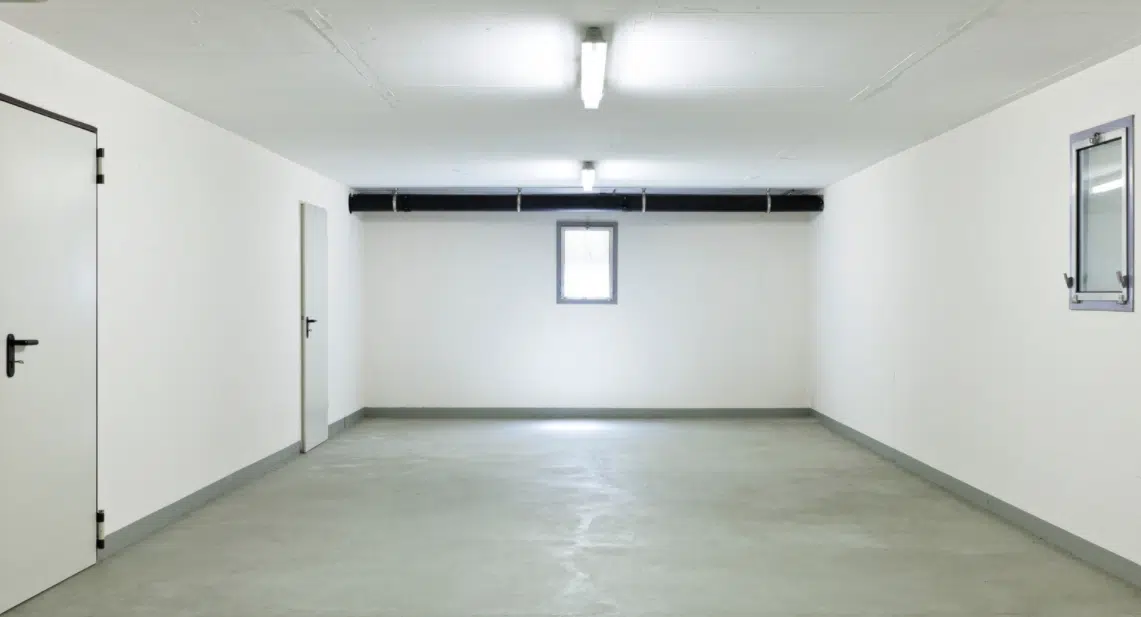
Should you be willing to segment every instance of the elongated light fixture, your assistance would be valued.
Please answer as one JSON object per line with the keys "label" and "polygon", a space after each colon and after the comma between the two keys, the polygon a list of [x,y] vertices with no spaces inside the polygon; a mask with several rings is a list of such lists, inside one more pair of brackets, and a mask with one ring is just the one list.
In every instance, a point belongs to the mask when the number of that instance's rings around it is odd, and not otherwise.
{"label": "elongated light fixture", "polygon": [[607,43],[604,39],[602,30],[598,27],[592,27],[587,29],[582,45],[581,62],[581,97],[586,109],[598,109],[603,97],[606,72],[607,52]]}
{"label": "elongated light fixture", "polygon": [[592,162],[584,162],[582,166],[581,178],[583,191],[586,192],[591,192],[594,190],[596,179],[596,173],[595,164]]}

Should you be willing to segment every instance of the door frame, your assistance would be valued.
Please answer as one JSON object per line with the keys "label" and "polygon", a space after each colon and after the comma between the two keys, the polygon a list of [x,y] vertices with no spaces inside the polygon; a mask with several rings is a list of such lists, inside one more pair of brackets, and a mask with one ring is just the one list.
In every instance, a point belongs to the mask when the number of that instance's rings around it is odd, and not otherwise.
{"label": "door frame", "polygon": [[64,123],[87,131],[98,135],[98,129],[94,126],[54,112],[0,92],[0,102],[7,103],[15,106]]}
{"label": "door frame", "polygon": [[[94,562],[98,564],[100,553],[104,547],[102,510],[100,506],[100,473],[99,438],[100,432],[99,409],[99,391],[100,387],[99,372],[100,331],[99,308],[100,274],[99,261],[100,187],[103,178],[102,171],[97,164],[92,182],[94,187],[95,227],[95,276],[94,283],[95,303],[95,388],[93,406],[95,411],[93,421],[95,425],[94,438],[94,484],[95,502],[92,506],[92,515],[97,517],[95,547],[93,551]],[[99,132],[97,127],[6,94],[0,91],[0,104],[10,105],[94,134],[96,149],[92,154],[97,160],[103,150],[99,142]]]}

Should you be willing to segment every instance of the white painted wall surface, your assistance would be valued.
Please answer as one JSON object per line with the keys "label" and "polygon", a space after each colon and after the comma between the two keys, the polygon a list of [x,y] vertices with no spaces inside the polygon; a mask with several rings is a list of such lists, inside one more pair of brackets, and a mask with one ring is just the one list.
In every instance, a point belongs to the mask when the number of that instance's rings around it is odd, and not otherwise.
{"label": "white painted wall surface", "polygon": [[108,183],[100,189],[99,220],[99,502],[107,512],[110,533],[300,439],[299,202],[305,200],[330,210],[331,417],[339,418],[357,409],[359,290],[358,221],[347,214],[347,188],[191,115],[7,25],[0,22],[0,92],[97,126],[100,145],[106,148]]}
{"label": "white painted wall surface", "polygon": [[1095,67],[844,180],[827,191],[827,210],[817,221],[818,278],[816,409],[962,480],[1125,557],[1141,563],[1141,450],[1138,446],[1141,429],[1141,315],[1069,312],[1062,274],[1068,269],[1069,134],[1141,111],[1141,48]]}
{"label": "white painted wall surface", "polygon": [[808,402],[811,227],[806,218],[633,215],[593,218],[618,221],[618,305],[589,306],[556,304],[556,220],[582,220],[576,215],[488,213],[475,215],[377,214],[363,221],[363,404],[374,407],[543,407],[702,408],[804,407]]}

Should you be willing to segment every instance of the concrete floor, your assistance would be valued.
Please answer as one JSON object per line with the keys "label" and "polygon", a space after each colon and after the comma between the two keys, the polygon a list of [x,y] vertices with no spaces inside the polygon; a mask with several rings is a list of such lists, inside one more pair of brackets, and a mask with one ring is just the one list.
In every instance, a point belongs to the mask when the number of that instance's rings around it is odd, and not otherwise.
{"label": "concrete floor", "polygon": [[1141,593],[1039,543],[835,436],[811,420],[590,422],[386,421],[368,421],[289,466],[214,503],[185,520],[15,610],[13,617],[285,617],[483,617],[502,616],[791,617],[983,617],[997,615],[1116,617],[1141,615]]}

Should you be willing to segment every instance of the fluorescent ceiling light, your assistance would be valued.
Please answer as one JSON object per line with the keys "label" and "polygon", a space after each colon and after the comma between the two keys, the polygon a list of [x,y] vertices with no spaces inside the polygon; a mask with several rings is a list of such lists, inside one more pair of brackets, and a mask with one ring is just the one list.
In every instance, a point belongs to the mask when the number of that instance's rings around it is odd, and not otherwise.
{"label": "fluorescent ceiling light", "polygon": [[584,106],[588,109],[598,109],[603,97],[607,57],[607,44],[603,38],[602,30],[596,27],[588,28],[582,47],[581,60],[581,95]]}
{"label": "fluorescent ceiling light", "polygon": [[596,170],[593,162],[584,162],[582,168],[581,177],[583,192],[592,192],[594,189],[596,178]]}
{"label": "fluorescent ceiling light", "polygon": [[1095,186],[1091,189],[1091,194],[1102,194],[1121,189],[1125,187],[1125,179],[1118,179]]}

